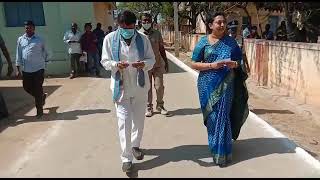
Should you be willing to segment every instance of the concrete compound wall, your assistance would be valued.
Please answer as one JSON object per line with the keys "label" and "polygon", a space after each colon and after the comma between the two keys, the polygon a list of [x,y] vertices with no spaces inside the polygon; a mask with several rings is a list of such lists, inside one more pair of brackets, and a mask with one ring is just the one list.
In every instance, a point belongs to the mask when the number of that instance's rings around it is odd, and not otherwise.
{"label": "concrete compound wall", "polygon": [[304,103],[320,108],[320,44],[312,43],[302,43],[279,41],[271,41],[251,39],[246,39],[244,43],[247,57],[251,70],[250,76],[256,81],[258,85],[266,86],[272,88],[277,87],[288,96],[292,96]]}

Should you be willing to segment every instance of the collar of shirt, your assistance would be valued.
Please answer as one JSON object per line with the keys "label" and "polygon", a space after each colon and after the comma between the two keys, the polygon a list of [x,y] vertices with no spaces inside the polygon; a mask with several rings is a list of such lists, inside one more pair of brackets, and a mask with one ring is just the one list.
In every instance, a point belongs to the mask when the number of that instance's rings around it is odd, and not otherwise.
{"label": "collar of shirt", "polygon": [[74,34],[72,30],[69,30],[69,33],[72,33],[74,35],[80,34],[80,31],[77,30],[75,34]]}
{"label": "collar of shirt", "polygon": [[23,38],[30,40],[31,39],[38,38],[38,37],[35,33],[30,37],[28,37],[26,33],[23,35]]}

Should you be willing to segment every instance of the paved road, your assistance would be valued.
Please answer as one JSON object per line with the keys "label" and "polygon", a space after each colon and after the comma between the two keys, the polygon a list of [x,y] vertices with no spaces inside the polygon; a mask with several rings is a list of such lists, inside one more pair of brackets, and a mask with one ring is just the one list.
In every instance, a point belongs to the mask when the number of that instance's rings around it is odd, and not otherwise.
{"label": "paved road", "polygon": [[[109,88],[110,78],[80,78],[71,80],[62,78],[46,79],[46,90],[50,92],[46,106],[46,114],[43,121],[33,120],[35,110],[32,105],[32,99],[26,96],[21,88],[21,81],[2,81],[0,86],[4,91],[9,107],[16,114],[8,121],[2,122],[0,132],[0,177],[128,177],[121,170],[120,151],[114,105],[112,103]],[[213,165],[207,145],[207,134],[202,122],[202,117],[199,107],[195,76],[171,64],[171,72],[165,75],[165,105],[174,116],[168,117],[157,114],[150,118],[146,119],[142,146],[145,150],[146,155],[144,160],[135,162],[135,171],[130,177],[320,177],[319,162],[304,156],[304,152],[293,144],[285,137],[271,129],[253,114],[250,115],[242,130],[239,140],[234,143],[233,152],[233,163],[224,169]]]}

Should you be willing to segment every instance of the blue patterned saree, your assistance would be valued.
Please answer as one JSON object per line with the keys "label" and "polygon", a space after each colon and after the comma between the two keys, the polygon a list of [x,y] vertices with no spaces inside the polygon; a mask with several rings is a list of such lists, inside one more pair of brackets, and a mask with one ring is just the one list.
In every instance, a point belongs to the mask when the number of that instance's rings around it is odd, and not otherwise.
{"label": "blue patterned saree", "polygon": [[[198,78],[198,89],[200,104],[203,116],[205,126],[207,127],[209,147],[213,157],[213,159],[216,164],[223,165],[231,161],[232,156],[232,134],[230,116],[234,91],[233,90],[234,86],[233,82],[234,78],[234,71],[226,66],[217,70],[210,70],[200,71]],[[192,60],[196,62],[210,63],[228,59],[235,61],[242,65],[242,53],[236,41],[231,37],[225,36],[213,45],[208,42],[207,36],[205,36],[200,39],[193,52]]]}

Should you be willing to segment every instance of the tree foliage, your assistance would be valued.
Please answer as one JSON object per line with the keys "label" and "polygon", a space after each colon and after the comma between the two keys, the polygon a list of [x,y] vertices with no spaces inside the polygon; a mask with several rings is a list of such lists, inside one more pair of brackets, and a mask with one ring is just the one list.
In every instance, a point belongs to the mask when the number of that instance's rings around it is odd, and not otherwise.
{"label": "tree foliage", "polygon": [[284,12],[287,22],[288,26],[288,30],[289,40],[296,41],[299,37],[299,31],[304,29],[306,34],[310,42],[316,42],[319,34],[320,23],[318,19],[319,19],[320,15],[320,3],[318,2],[267,2],[269,3],[263,2],[256,2],[257,9],[263,9],[271,11],[275,10]]}
{"label": "tree foliage", "polygon": [[[258,10],[262,9],[272,11],[279,11],[284,12],[287,21],[288,27],[289,37],[293,42],[297,35],[295,31],[297,29],[301,30],[303,27],[310,34],[314,34],[316,37],[319,33],[320,25],[320,21],[318,20],[320,16],[320,3],[316,2],[253,2]],[[179,8],[179,24],[188,21],[194,33],[196,28],[197,22],[197,17],[200,15],[204,23],[206,14],[210,11],[222,11],[227,13],[232,12],[232,8],[236,7],[243,9],[247,16],[248,16],[249,24],[251,24],[251,17],[247,9],[248,2],[221,2],[215,1],[211,2],[178,2]],[[160,13],[161,17],[165,20],[164,22],[168,23],[173,25],[173,21],[174,13],[173,2],[122,2],[118,4],[118,9],[126,9],[130,10],[134,12],[138,15],[142,12],[150,10],[155,22]]]}
{"label": "tree foliage", "polygon": [[161,14],[163,18],[164,17],[173,15],[173,7],[170,2],[120,2],[119,4],[118,2],[117,8],[120,10],[129,10],[133,12],[140,18],[140,15],[144,12],[150,12],[155,22],[157,23],[158,19],[157,19],[159,14]]}

